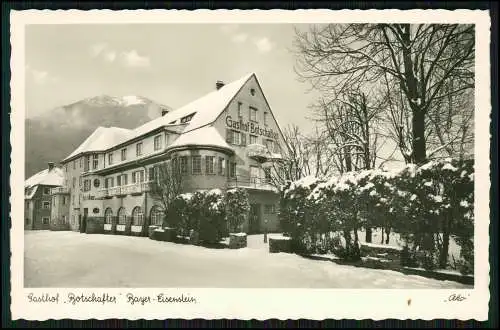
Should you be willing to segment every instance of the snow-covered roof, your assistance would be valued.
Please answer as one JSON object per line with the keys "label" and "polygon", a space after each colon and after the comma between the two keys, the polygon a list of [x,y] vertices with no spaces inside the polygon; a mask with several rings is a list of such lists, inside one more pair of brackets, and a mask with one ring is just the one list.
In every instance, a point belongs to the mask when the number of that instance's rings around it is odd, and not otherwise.
{"label": "snow-covered roof", "polygon": [[[255,74],[250,73],[237,80],[227,84],[186,105],[148,122],[132,130],[114,127],[99,127],[75,150],[68,156],[63,161],[67,160],[83,152],[104,151],[114,146],[145,134],[164,126],[171,126],[173,130],[181,133],[180,137],[173,143],[172,147],[177,147],[183,145],[196,145],[213,146],[229,148],[227,144],[214,128],[205,128],[206,125],[213,123],[247,81]],[[188,123],[182,125],[181,119],[194,113],[194,115]],[[123,99],[129,103],[133,103],[139,101],[133,97],[126,97]]]}
{"label": "snow-covered roof", "polygon": [[46,169],[39,172],[29,178],[25,182],[25,188],[33,187],[34,186],[39,185],[62,186],[64,179],[64,174],[62,169],[55,166],[52,170]]}
{"label": "snow-covered roof", "polygon": [[178,121],[182,118],[191,114],[196,113],[183,132],[188,132],[211,123],[216,120],[219,115],[226,107],[234,96],[242,87],[254,74],[250,73],[235,81],[225,85],[218,90],[215,90],[196,100],[182,107],[168,113],[163,116],[142,125],[134,130],[136,136],[144,134],[157,128],[168,124],[174,121]]}
{"label": "snow-covered roof", "polygon": [[123,142],[133,137],[133,131],[128,129],[121,128],[115,127],[98,127],[83,143],[68,156],[62,161],[64,161],[73,157],[83,152],[99,151],[103,151],[113,146]]}
{"label": "snow-covered roof", "polygon": [[213,126],[205,126],[198,129],[187,132],[182,134],[168,147],[169,149],[184,146],[209,146],[223,148],[227,149],[231,149],[227,143]]}

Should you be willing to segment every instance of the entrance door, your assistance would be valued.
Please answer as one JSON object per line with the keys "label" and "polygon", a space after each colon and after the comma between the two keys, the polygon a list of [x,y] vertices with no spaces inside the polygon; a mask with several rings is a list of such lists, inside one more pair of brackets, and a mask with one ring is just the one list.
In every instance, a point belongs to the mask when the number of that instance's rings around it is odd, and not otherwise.
{"label": "entrance door", "polygon": [[250,205],[249,224],[249,234],[253,234],[260,233],[261,212],[261,204],[252,204]]}

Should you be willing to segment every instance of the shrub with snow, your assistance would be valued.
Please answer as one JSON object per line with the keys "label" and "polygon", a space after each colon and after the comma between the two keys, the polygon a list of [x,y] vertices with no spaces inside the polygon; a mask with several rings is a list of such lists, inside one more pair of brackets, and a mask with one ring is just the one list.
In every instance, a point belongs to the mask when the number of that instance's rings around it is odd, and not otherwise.
{"label": "shrub with snow", "polygon": [[234,189],[227,190],[224,201],[225,209],[225,217],[229,232],[234,233],[240,232],[250,210],[249,198],[248,193],[245,189],[238,188]]}

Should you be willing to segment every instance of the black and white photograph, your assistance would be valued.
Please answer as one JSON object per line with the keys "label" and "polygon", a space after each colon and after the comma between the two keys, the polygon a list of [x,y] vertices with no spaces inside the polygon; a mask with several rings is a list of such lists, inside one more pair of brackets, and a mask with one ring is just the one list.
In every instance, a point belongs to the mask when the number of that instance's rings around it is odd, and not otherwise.
{"label": "black and white photograph", "polygon": [[[489,194],[489,64],[478,71],[478,61],[489,59],[489,13],[467,11],[444,17],[419,15],[391,16],[384,20],[381,15],[322,16],[275,21],[267,14],[219,14],[215,10],[202,19],[174,20],[158,15],[147,21],[147,13],[120,16],[120,11],[100,17],[98,12],[79,13],[73,21],[63,12],[58,23],[55,13],[19,15],[18,42],[11,38],[13,92],[12,175],[24,181],[23,192],[16,180],[16,205],[24,205],[13,214],[11,241],[18,239],[16,270],[20,299],[32,309],[76,311],[90,301],[102,303],[88,308],[109,310],[102,300],[122,299],[124,305],[146,305],[170,301],[197,305],[202,311],[203,295],[196,290],[243,290],[239,299],[254,290],[263,294],[249,306],[278,304],[279,293],[288,291],[285,301],[297,299],[291,292],[322,292],[316,306],[336,299],[337,310],[374,290],[361,306],[384,305],[382,293],[402,293],[398,303],[387,300],[387,306],[432,318],[433,312],[487,315],[489,272],[488,258]],[[336,289],[352,293],[344,305]],[[290,311],[305,303],[291,302]],[[216,304],[213,294],[205,303]]]}

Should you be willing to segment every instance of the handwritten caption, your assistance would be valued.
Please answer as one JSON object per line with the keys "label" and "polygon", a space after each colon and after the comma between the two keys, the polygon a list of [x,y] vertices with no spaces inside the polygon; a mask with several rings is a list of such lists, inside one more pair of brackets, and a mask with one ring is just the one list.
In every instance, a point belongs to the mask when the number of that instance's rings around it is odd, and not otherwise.
{"label": "handwritten caption", "polygon": [[182,294],[179,296],[174,296],[163,293],[159,293],[154,295],[148,295],[142,296],[131,293],[120,293],[116,295],[111,295],[107,293],[79,293],[77,294],[71,292],[64,296],[59,293],[51,294],[47,293],[39,294],[30,293],[26,296],[29,303],[40,304],[69,304],[73,305],[90,304],[100,304],[104,305],[109,304],[119,304],[124,302],[131,305],[145,305],[158,303],[161,304],[168,303],[173,304],[177,303],[190,304],[194,304],[198,303],[197,299],[187,294]]}

